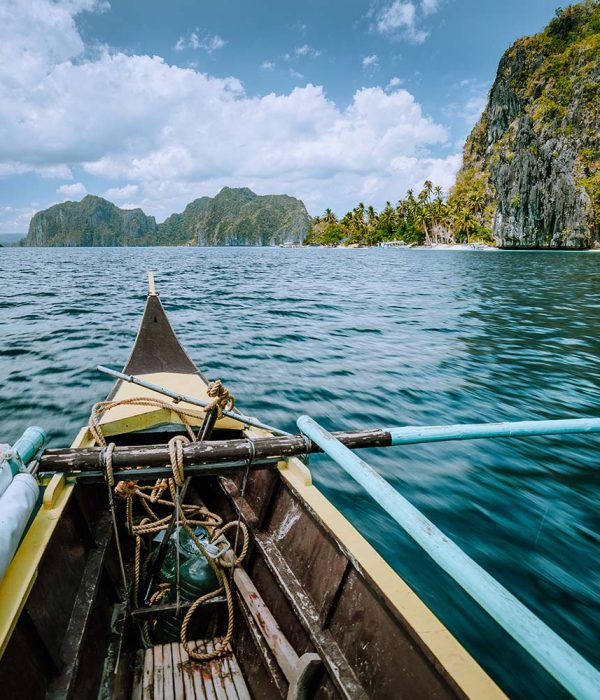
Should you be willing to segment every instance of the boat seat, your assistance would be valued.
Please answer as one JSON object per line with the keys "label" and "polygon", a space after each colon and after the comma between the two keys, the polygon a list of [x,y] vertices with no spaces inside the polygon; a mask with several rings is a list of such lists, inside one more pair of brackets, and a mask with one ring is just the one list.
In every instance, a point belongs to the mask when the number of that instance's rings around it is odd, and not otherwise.
{"label": "boat seat", "polygon": [[[180,643],[171,643],[156,646],[138,652],[133,687],[132,700],[218,700],[250,700],[250,695],[235,655],[232,653],[214,660],[204,662],[190,661],[188,655]],[[220,637],[213,640],[203,640],[191,644],[200,652],[212,651],[220,642]]]}

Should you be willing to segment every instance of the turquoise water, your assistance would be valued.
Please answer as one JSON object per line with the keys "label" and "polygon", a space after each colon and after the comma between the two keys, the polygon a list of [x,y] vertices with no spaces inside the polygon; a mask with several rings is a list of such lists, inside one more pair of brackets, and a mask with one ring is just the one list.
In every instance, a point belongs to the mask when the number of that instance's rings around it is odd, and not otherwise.
{"label": "turquoise water", "polygon": [[[28,424],[42,424],[52,435],[52,445],[66,445],[86,420],[91,404],[108,394],[112,382],[94,369],[98,362],[121,368],[134,339],[146,292],[146,270],[153,269],[164,305],[189,354],[211,378],[220,377],[237,397],[242,410],[291,431],[299,414],[308,413],[330,428],[344,428],[600,416],[600,255],[383,250],[145,248],[141,249],[1,249],[0,254],[0,382],[0,442],[14,440]],[[393,485],[589,660],[600,667],[600,565],[599,542],[600,438],[574,436],[416,445],[362,453]],[[400,533],[391,519],[333,464],[321,456],[310,461],[316,482],[510,693],[520,697],[561,697],[551,681],[526,660],[491,622]]]}

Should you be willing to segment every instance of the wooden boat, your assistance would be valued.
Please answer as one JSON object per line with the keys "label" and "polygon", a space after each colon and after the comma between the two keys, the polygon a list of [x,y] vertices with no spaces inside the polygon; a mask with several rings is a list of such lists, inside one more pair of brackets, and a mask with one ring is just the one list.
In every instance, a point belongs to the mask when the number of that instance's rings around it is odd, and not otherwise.
{"label": "wooden boat", "polygon": [[[89,483],[59,474],[38,476],[44,488],[42,503],[0,586],[0,687],[5,698],[219,698],[499,698],[504,694],[420,599],[314,485],[307,465],[295,456],[271,465],[246,471],[244,465],[232,465],[228,474],[194,472],[185,501],[203,505],[227,522],[237,523],[226,533],[233,545],[238,522],[247,525],[250,546],[246,558],[231,579],[234,614],[233,635],[223,654],[204,662],[192,660],[178,639],[162,643],[152,636],[163,620],[181,620],[190,602],[145,604],[142,584],[137,602],[132,600],[134,541],[125,528],[124,500],[116,498],[115,532],[106,483]],[[124,371],[169,389],[208,401],[207,381],[178,342],[152,284],[136,341]],[[194,406],[182,402],[159,406],[124,403],[109,409],[100,418],[101,433],[116,446],[162,444],[186,432],[178,410],[196,411],[189,421],[197,430],[207,418]],[[227,631],[227,603],[220,594],[201,605],[195,613],[197,637],[187,648],[198,653],[218,650]],[[266,432],[223,415],[215,423],[210,440],[264,436]],[[119,380],[108,398],[115,402],[141,397],[165,401],[164,395]],[[82,427],[72,446],[83,447],[96,444],[90,427]],[[155,482],[140,471],[139,484]],[[145,645],[140,630],[146,624],[149,637]],[[133,517],[142,517],[136,503]],[[125,595],[120,562],[126,577]]]}

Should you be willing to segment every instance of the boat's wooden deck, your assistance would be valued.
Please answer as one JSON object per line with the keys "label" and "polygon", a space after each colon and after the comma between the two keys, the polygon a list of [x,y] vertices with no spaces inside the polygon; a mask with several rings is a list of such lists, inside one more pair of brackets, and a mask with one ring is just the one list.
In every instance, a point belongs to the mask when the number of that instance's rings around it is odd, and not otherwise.
{"label": "boat's wooden deck", "polygon": [[[132,697],[133,700],[250,700],[250,695],[237,661],[233,653],[215,660],[201,663],[191,661],[180,643],[171,643],[157,646],[138,652]],[[195,642],[196,647],[200,652],[211,651],[219,640]]]}

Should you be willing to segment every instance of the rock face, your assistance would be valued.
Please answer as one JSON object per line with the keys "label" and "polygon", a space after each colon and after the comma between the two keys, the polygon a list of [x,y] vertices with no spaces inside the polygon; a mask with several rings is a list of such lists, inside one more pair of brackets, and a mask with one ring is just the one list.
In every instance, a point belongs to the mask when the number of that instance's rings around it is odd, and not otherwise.
{"label": "rock face", "polygon": [[138,245],[260,245],[276,245],[287,241],[300,242],[304,239],[311,221],[304,205],[300,200],[284,195],[259,196],[246,188],[235,189],[225,188],[214,198],[202,197],[187,205],[183,213],[171,215],[164,223],[157,225],[154,217],[146,216],[141,209],[124,210],[99,197],[89,195],[79,202],[65,202],[35,214],[31,221],[28,234],[21,244],[28,246],[115,246]]}
{"label": "rock face", "polygon": [[213,246],[276,245],[287,241],[302,242],[310,226],[311,220],[302,201],[286,195],[271,195],[259,196],[247,188],[226,188],[221,190],[215,198],[203,197],[194,201],[187,206],[182,214],[174,214],[159,226],[161,238],[182,242],[190,241],[202,246]]}
{"label": "rock face", "polygon": [[541,34],[518,40],[503,56],[482,117],[466,141],[463,166],[457,177],[457,185],[467,190],[471,181],[485,181],[491,230],[499,246],[511,248],[588,248],[600,240],[600,173],[599,164],[600,142],[600,5],[596,2],[585,2],[557,12],[555,17]]}
{"label": "rock face", "polygon": [[46,210],[36,213],[30,223],[28,234],[21,244],[27,246],[106,246],[147,245],[156,238],[157,226],[154,217],[146,216],[141,209],[124,210],[97,196],[88,195],[79,202],[67,202],[55,205]]}

